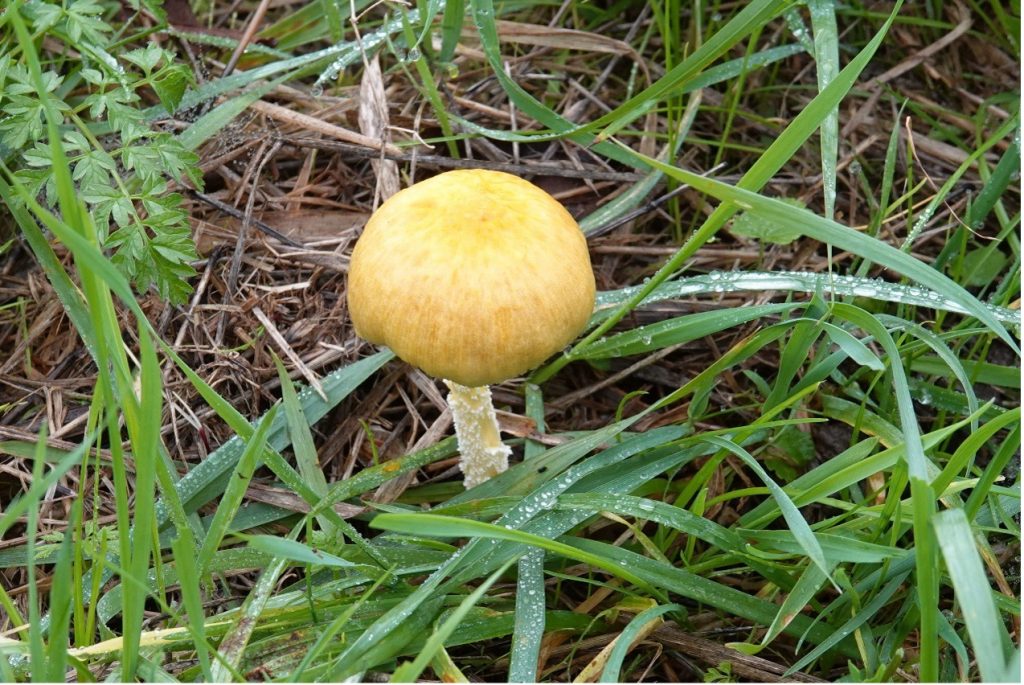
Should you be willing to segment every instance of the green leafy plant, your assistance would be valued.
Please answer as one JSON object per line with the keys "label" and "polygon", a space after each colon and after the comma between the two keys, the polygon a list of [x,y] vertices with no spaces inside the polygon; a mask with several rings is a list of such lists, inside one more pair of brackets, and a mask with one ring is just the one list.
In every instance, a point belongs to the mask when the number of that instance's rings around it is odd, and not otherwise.
{"label": "green leafy plant", "polygon": [[[35,2],[13,5],[9,11],[21,11],[37,46],[45,44],[50,61],[42,63],[44,88],[63,119],[59,131],[79,197],[85,202],[96,225],[101,244],[119,270],[142,292],[152,285],[164,299],[180,303],[190,291],[191,263],[197,257],[181,195],[171,189],[171,182],[201,184],[196,155],[181,144],[174,134],[156,129],[146,111],[147,101],[157,100],[165,111],[173,112],[193,79],[190,69],[176,62],[173,52],[144,40],[119,37],[132,27],[130,21],[116,32],[108,21],[119,3],[82,0],[75,2]],[[57,197],[43,103],[26,67],[17,60],[20,49],[9,26],[1,26],[0,37],[0,158],[5,170],[52,208]],[[143,46],[120,52],[127,42]]]}

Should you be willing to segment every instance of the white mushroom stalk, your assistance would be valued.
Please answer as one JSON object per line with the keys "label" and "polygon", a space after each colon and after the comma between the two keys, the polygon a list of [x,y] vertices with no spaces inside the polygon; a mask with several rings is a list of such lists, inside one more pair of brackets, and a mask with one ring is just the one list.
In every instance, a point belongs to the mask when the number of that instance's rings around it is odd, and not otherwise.
{"label": "white mushroom stalk", "polygon": [[446,379],[445,383],[450,391],[447,400],[454,421],[461,459],[460,467],[464,475],[465,488],[471,488],[505,471],[508,467],[508,459],[512,449],[502,443],[489,386],[467,387]]}

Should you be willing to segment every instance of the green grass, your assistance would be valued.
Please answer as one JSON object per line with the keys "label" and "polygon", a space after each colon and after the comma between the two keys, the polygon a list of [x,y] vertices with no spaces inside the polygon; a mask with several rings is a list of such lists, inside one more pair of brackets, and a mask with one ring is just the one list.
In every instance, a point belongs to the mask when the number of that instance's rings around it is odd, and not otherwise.
{"label": "green grass", "polygon": [[[22,145],[0,144],[0,198],[99,372],[87,404],[86,439],[70,450],[48,446],[46,426],[35,440],[0,441],[0,457],[29,465],[30,487],[0,507],[0,541],[23,535],[24,543],[0,546],[0,676],[6,681],[100,679],[188,682],[338,679],[564,681],[585,672],[602,681],[667,678],[680,664],[634,639],[664,620],[698,633],[713,615],[723,649],[830,680],[1011,681],[1019,666],[1020,440],[1019,93],[982,92],[1007,118],[979,109],[970,130],[948,123],[948,104],[922,105],[888,82],[871,114],[884,134],[875,152],[842,172],[844,118],[865,100],[872,78],[906,58],[894,29],[931,43],[953,28],[946,2],[913,3],[882,14],[835,2],[650,3],[650,22],[631,43],[651,68],[649,83],[626,65],[609,78],[617,98],[602,115],[570,121],[560,109],[566,83],[518,81],[504,70],[508,58],[529,51],[502,40],[500,19],[547,25],[559,3],[429,2],[365,12],[354,27],[347,3],[315,2],[270,20],[236,72],[194,83],[181,55],[160,53],[133,85],[154,97],[129,103],[141,123],[224,97],[173,135],[166,182],[254,102],[283,84],[326,94],[352,85],[363,50],[380,53],[388,81],[418,94],[454,158],[467,137],[530,148],[555,140],[645,178],[580,220],[589,233],[641,207],[660,184],[691,189],[664,206],[667,223],[645,218],[639,225],[676,250],[623,287],[602,291],[588,329],[571,348],[535,371],[520,389],[537,434],[511,442],[522,456],[507,472],[466,492],[450,481],[412,486],[390,503],[374,501],[376,487],[455,455],[452,437],[329,483],[321,469],[313,426],[394,363],[387,349],[337,369],[322,379],[324,396],[294,385],[276,357],[280,402],[261,416],[246,416],[186,362],[136,300],[150,283],[171,300],[186,295],[163,282],[191,276],[188,247],[172,246],[164,270],[147,276],[115,259],[109,213],[89,198],[76,162],[115,140],[103,117],[87,118],[81,96],[93,75],[50,50],[56,39],[86,55],[114,55],[147,44],[138,26],[120,34],[113,3],[92,3],[50,27],[19,2],[0,15],[0,45],[24,62],[24,75],[0,61],[0,85],[31,83],[35,110]],[[620,402],[598,425],[558,425],[544,410],[555,379],[577,367],[602,378],[631,364],[706,340],[724,341],[711,361],[660,394],[633,395],[640,382],[628,376],[613,387]],[[176,368],[235,436],[196,465],[179,464],[162,429],[169,368]],[[821,243],[816,270],[738,269],[730,259],[708,274],[693,266],[702,249],[720,247],[738,219],[761,228],[760,257],[780,251],[768,227],[786,227],[788,250]],[[536,127],[500,129],[470,121],[448,99],[460,69],[489,82]],[[972,2],[975,27],[963,40],[988,40],[1019,62],[1016,24],[1001,3]],[[596,32],[635,17],[644,3],[571,3],[556,26]],[[72,473],[79,484],[108,480],[110,493],[80,485],[61,532],[43,532],[39,513],[49,490]],[[906,117],[963,153],[962,163],[928,168],[898,133]],[[168,196],[123,163],[108,181],[135,208]],[[245,502],[255,478],[299,497],[309,513]],[[533,71],[571,63],[599,74],[608,55],[554,47]],[[778,197],[779,175],[811,170],[821,178],[799,205]],[[761,109],[782,91],[807,96],[785,121]],[[656,303],[704,302],[699,311],[640,322]],[[721,677],[733,668],[700,661],[686,679]],[[33,154],[49,159],[48,192],[32,180]],[[768,291],[776,301],[733,308],[721,302]],[[813,438],[821,430],[840,435],[841,445],[823,456]],[[783,82],[788,59],[811,66],[802,83]],[[861,199],[858,228],[843,223],[850,192]],[[961,216],[949,209],[964,182],[972,191]],[[723,162],[736,182],[694,172]],[[338,503],[366,505],[365,512],[347,520],[334,509]],[[151,224],[143,249],[160,255],[160,231]],[[23,597],[1,581],[17,572],[27,586]],[[202,38],[229,55],[236,40]],[[106,29],[78,32],[74,22],[101,21]],[[922,240],[939,230],[939,246]]]}

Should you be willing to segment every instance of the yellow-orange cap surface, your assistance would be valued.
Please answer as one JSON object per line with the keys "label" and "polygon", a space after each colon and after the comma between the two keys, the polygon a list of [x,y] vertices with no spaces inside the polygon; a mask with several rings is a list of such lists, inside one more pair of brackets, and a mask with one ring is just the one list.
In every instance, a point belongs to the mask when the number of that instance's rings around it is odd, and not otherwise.
{"label": "yellow-orange cap surface", "polygon": [[539,187],[508,173],[481,170],[450,171],[411,186],[388,199],[371,217],[351,257],[348,285],[349,310],[358,335],[371,342],[388,346],[401,358],[433,376],[471,387],[500,382],[527,372],[570,343],[584,327],[594,307],[595,285],[584,235],[562,205]]}

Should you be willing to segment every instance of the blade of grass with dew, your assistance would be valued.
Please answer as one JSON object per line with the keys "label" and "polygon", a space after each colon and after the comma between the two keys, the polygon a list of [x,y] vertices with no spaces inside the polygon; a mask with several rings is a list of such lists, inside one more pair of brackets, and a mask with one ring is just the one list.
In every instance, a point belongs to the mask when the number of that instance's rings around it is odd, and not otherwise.
{"label": "blade of grass with dew", "polygon": [[[909,278],[937,293],[942,297],[960,306],[985,325],[1019,355],[1020,350],[1017,344],[988,308],[962,287],[922,262],[887,244],[867,237],[851,229],[779,200],[764,197],[738,186],[733,186],[663,164],[651,158],[646,158],[648,163],[665,171],[667,175],[726,202],[731,203],[767,220],[787,224],[812,238],[860,254]],[[597,331],[608,325],[607,320]]]}
{"label": "blade of grass with dew", "polygon": [[[660,285],[640,302],[638,306],[680,297],[747,291],[767,291],[821,293],[843,296],[853,296],[901,304],[906,304],[963,314],[969,313],[958,304],[945,299],[934,291],[875,279],[836,274],[785,271],[787,272],[745,272],[717,273],[670,280]],[[604,320],[612,309],[639,292],[642,286],[630,286],[622,289],[598,292],[591,324]],[[1018,310],[981,303],[1000,323],[1021,326],[1021,312]]]}
{"label": "blade of grass with dew", "polygon": [[[834,0],[807,0],[807,5],[810,13],[818,87],[820,93],[837,76],[839,69],[839,43]],[[820,131],[824,216],[829,219],[833,219],[836,196],[836,178],[838,158],[839,121],[837,104],[821,123]]]}
{"label": "blade of grass with dew", "polygon": [[580,562],[589,564],[637,585],[649,592],[661,594],[629,569],[610,562],[601,557],[574,549],[568,545],[537,535],[485,522],[427,513],[407,514],[396,514],[384,513],[375,517],[369,524],[372,528],[394,532],[445,537],[466,537],[502,540],[533,546]]}
{"label": "blade of grass with dew", "polygon": [[[940,385],[914,377],[908,379],[912,394],[916,398],[920,398],[931,405],[936,411],[944,412],[959,416],[965,416],[973,413],[970,409],[967,396],[944,385]],[[989,403],[979,419],[989,420],[1005,413],[1006,409],[994,404]]]}
{"label": "blade of grass with dew", "polygon": [[559,497],[558,508],[567,510],[580,509],[597,512],[604,511],[643,519],[661,524],[695,537],[721,550],[742,553],[746,543],[735,532],[716,523],[680,507],[661,501],[626,495],[589,492],[580,494],[568,493]]}
{"label": "blade of grass with dew", "polygon": [[261,419],[253,435],[246,442],[246,446],[220,499],[213,519],[210,523],[197,553],[197,570],[201,578],[205,577],[210,560],[228,532],[228,526],[236,515],[252,479],[255,471],[259,467],[270,428],[278,412],[279,405],[274,405]]}
{"label": "blade of grass with dew", "polygon": [[[706,179],[707,183],[691,183],[691,174],[670,165],[664,164],[622,146],[633,166],[647,166],[664,172],[674,179],[728,202],[721,204],[647,283],[596,328],[575,345],[573,349],[583,348],[597,340],[609,330],[659,285],[680,269],[693,254],[714,235],[739,208],[750,206],[747,202],[736,203],[734,199],[706,189],[721,186],[756,197],[755,191],[761,188],[795,153],[828,114],[849,91],[881,43],[902,4],[901,0],[896,3],[891,15],[872,39],[823,91],[808,103],[743,176],[735,189],[719,182]],[[568,358],[559,358],[543,367],[531,376],[531,380],[538,383],[547,379],[567,363]]]}
{"label": "blade of grass with dew", "polygon": [[438,55],[439,62],[443,64],[451,62],[455,52],[456,47],[461,36],[466,13],[465,8],[465,0],[448,0],[445,4],[441,27],[441,46]]}
{"label": "blade of grass with dew", "polygon": [[755,52],[742,58],[737,58],[704,70],[702,74],[691,80],[680,89],[680,93],[690,93],[738,77],[744,70],[749,71],[766,66],[804,52],[806,48],[799,44],[786,44]]}
{"label": "blade of grass with dew", "polygon": [[391,682],[416,682],[424,669],[473,606],[477,604],[495,582],[504,574],[515,559],[510,559],[503,566],[493,573],[470,594],[460,604],[446,619],[443,624],[434,631],[413,661],[405,664],[396,669],[391,678]]}
{"label": "blade of grass with dew", "polygon": [[[344,41],[332,46],[244,71],[239,69],[229,76],[205,82],[195,89],[187,91],[178,105],[178,111],[196,107],[211,99],[232,91],[244,88],[282,72],[287,72],[282,81],[292,80],[321,70],[322,64],[333,57],[333,60],[324,73],[329,75],[332,69],[335,75],[346,67],[359,61],[364,53],[370,54],[384,43],[386,37],[401,32],[403,23],[401,17],[385,22],[378,30],[362,35],[360,41]],[[162,106],[155,106],[146,111],[146,119],[153,120],[169,115]],[[319,79],[314,88],[321,88],[329,77]],[[418,8],[410,11],[410,17],[418,17]]]}
{"label": "blade of grass with dew", "polygon": [[[546,624],[546,593],[544,581],[544,570],[545,554],[543,550],[531,549],[520,557],[517,566],[515,617],[510,654],[510,662],[507,680],[511,683],[531,683],[538,681],[537,666]],[[544,402],[541,387],[527,383],[524,389],[525,399],[525,415],[535,422],[535,431],[539,434],[546,433]],[[546,449],[539,441],[528,440],[524,447],[524,460],[529,460],[543,454]]]}
{"label": "blade of grass with dew", "polygon": [[976,547],[972,530],[963,509],[948,509],[935,515],[934,522],[938,544],[944,558],[968,632],[982,680],[994,683],[1005,670],[1007,659],[1002,647],[1009,640],[992,599],[992,591]]}
{"label": "blade of grass with dew", "polygon": [[538,682],[537,666],[545,630],[546,606],[544,578],[545,551],[540,549],[533,549],[526,552],[518,561],[515,612],[515,623],[511,648],[509,670],[507,679],[509,683],[529,683]]}
{"label": "blade of grass with dew", "polygon": [[[314,95],[322,91],[325,84],[337,78],[342,70],[366,56],[371,56],[376,49],[390,40],[392,35],[400,33],[408,23],[416,24],[419,20],[420,9],[418,7],[407,11],[401,11],[395,19],[386,20],[378,30],[368,34],[362,34],[358,41],[345,42],[319,52],[323,55],[337,54],[338,55],[320,74],[314,83],[312,88]],[[296,78],[303,73],[304,69],[299,69],[290,78]]]}
{"label": "blade of grass with dew", "polygon": [[455,139],[455,133],[451,125],[450,119],[424,51],[420,50],[419,46],[431,27],[431,23],[438,10],[438,0],[430,0],[427,9],[428,18],[418,38],[413,35],[412,22],[408,20],[408,13],[402,8],[398,10],[406,19],[403,26],[403,33],[408,50],[404,61],[412,63],[419,80],[418,89],[430,104],[434,112],[434,116],[441,130],[441,136],[445,141],[449,156],[456,160],[460,157],[458,145]]}
{"label": "blade of grass with dew", "polygon": [[635,328],[600,340],[571,353],[573,359],[591,359],[614,358],[650,352],[670,346],[688,342],[758,319],[804,307],[803,303],[790,303],[759,305],[741,308],[715,310],[686,315]]}
{"label": "blade of grass with dew", "polygon": [[289,79],[291,75],[286,75],[258,86],[249,91],[236,96],[220,104],[193,122],[184,130],[177,134],[178,141],[188,150],[196,150],[203,143],[221,131],[250,105],[264,96]]}
{"label": "blade of grass with dew", "polygon": [[[412,51],[420,51],[420,46],[429,35],[433,26],[435,20],[439,13],[443,13],[442,22],[446,15],[445,9],[447,4],[445,0],[426,0],[425,5],[421,2],[419,7],[420,11],[416,19],[416,23],[423,24],[419,34],[414,41],[407,44],[407,50]],[[411,26],[411,22],[406,14],[407,26]]]}
{"label": "blade of grass with dew", "polygon": [[956,170],[950,175],[915,221],[903,243],[900,249],[908,253],[920,234],[939,208],[946,200],[949,193],[978,159],[992,147],[1004,140],[1020,129],[1020,114],[1017,113],[1001,125],[992,136],[983,141],[976,149],[972,151]]}
{"label": "blade of grass with dew", "polygon": [[639,637],[652,622],[660,622],[660,617],[671,611],[683,611],[682,606],[675,604],[665,604],[647,609],[639,613],[632,619],[615,639],[614,645],[598,680],[602,683],[615,683],[620,682],[620,674],[623,662],[634,641]]}

